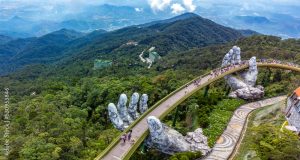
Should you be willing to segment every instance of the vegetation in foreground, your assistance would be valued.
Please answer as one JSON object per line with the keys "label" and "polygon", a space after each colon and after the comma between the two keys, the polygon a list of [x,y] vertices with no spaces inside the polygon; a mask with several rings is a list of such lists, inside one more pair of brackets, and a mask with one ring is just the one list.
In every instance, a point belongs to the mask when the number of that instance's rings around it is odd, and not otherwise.
{"label": "vegetation in foreground", "polygon": [[285,108],[285,103],[281,101],[281,103],[266,107],[253,112],[250,116],[247,129],[244,138],[241,143],[240,147],[234,159],[237,160],[251,159],[274,160],[281,160],[285,159],[292,160],[296,160],[300,159],[300,141],[298,136],[290,131],[286,130],[280,131],[282,125],[285,120],[284,116],[281,111],[284,106]]}
{"label": "vegetation in foreground", "polygon": [[[204,133],[208,138],[209,144],[211,148],[215,143],[217,139],[222,133],[231,117],[235,109],[245,102],[241,100],[231,99],[227,99],[225,95],[224,96],[225,91],[220,90],[221,87],[214,86],[206,97],[204,97],[204,92],[200,92],[190,98],[182,104],[180,105],[173,111],[164,119],[164,123],[172,127],[184,135],[188,132],[193,131],[198,128],[203,128]],[[193,159],[193,154],[190,152],[179,153],[172,156],[167,155],[153,149],[145,148],[143,143],[136,152],[131,159],[134,160],[141,160],[145,159],[154,160],[170,159],[186,157]],[[199,158],[202,156],[198,154]]]}

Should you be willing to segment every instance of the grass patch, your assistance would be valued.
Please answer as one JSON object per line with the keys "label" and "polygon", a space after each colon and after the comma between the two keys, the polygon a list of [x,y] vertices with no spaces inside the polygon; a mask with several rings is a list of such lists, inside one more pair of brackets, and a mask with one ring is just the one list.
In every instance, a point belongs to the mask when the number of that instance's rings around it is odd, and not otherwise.
{"label": "grass patch", "polygon": [[208,118],[208,123],[209,123],[208,127],[203,129],[204,135],[208,137],[208,143],[210,147],[213,147],[219,137],[223,132],[227,125],[235,110],[245,102],[243,100],[231,99],[225,99],[221,101],[216,105],[212,107],[214,108],[213,110],[210,114]]}

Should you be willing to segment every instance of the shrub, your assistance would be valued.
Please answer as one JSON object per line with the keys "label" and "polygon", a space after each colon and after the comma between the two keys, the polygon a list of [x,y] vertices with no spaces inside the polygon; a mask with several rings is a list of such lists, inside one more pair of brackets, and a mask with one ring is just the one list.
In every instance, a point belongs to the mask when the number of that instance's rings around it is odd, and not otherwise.
{"label": "shrub", "polygon": [[171,160],[193,160],[199,158],[203,157],[202,156],[202,153],[200,152],[179,152],[181,153],[177,153],[173,155],[168,159]]}

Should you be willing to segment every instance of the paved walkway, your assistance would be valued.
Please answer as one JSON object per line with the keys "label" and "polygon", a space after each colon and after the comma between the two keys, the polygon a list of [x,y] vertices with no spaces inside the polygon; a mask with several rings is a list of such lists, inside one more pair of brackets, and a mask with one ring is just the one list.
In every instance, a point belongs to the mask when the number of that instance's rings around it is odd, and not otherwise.
{"label": "paved walkway", "polygon": [[[199,81],[198,85],[194,85],[192,82],[188,87],[183,88],[168,98],[154,109],[147,115],[138,123],[134,126],[132,128],[133,131],[132,136],[136,141],[142,139],[144,139],[146,134],[148,130],[148,126],[146,120],[148,116],[155,116],[161,118],[161,115],[168,112],[169,108],[173,106],[173,107],[180,102],[181,102],[187,98],[195,92],[213,82],[227,75],[244,69],[248,67],[248,64],[242,65],[244,66],[237,65],[234,67],[229,68],[225,70],[222,75],[217,75],[213,74],[213,75],[210,74],[203,77],[199,77],[198,81]],[[136,150],[140,143],[131,144],[127,143],[124,144],[118,140],[115,145],[109,146],[107,151],[95,158],[95,160],[103,159],[106,160],[114,160],[125,159],[125,156],[131,151]],[[278,68],[297,71],[300,72],[300,68],[296,66],[290,66],[285,64],[281,64],[276,62],[268,63],[261,63],[257,63],[257,67],[265,67]],[[223,141],[221,138],[217,143],[224,146],[232,145],[232,139],[236,139],[235,137],[240,136],[235,134],[230,134],[226,133],[229,135],[223,136]],[[231,128],[241,128],[241,126],[233,124]],[[241,115],[237,117],[243,116],[244,112],[240,112]],[[212,160],[214,157],[212,154]],[[217,151],[217,148],[214,150]]]}
{"label": "paved walkway", "polygon": [[279,96],[281,97],[276,97],[260,101],[247,104],[243,105],[236,110],[229,123],[227,127],[221,136],[217,141],[211,152],[207,157],[206,157],[202,159],[209,160],[226,160],[231,158],[231,156],[234,152],[238,143],[239,143],[240,137],[242,136],[244,127],[246,126],[247,117],[253,110],[277,103],[287,98],[285,97],[287,96]]}

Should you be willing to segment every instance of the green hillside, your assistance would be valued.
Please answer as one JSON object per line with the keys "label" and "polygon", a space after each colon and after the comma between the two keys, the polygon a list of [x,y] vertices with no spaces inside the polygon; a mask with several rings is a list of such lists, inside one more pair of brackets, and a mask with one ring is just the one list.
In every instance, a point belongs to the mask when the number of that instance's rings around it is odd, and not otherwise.
{"label": "green hillside", "polygon": [[[38,38],[26,39],[19,39],[4,45],[0,45],[0,49],[4,62],[1,67],[0,74],[5,74],[27,65],[33,64],[60,63],[56,66],[63,66],[66,68],[72,68],[73,71],[77,69],[73,65],[89,65],[89,68],[83,68],[86,69],[91,69],[92,61],[103,57],[107,57],[111,59],[126,54],[132,56],[136,55],[146,47],[151,46],[155,46],[162,56],[174,51],[182,51],[194,47],[201,47],[216,44],[224,43],[235,40],[242,36],[239,31],[226,27],[220,25],[194,14],[190,13],[188,14],[176,17],[172,20],[167,20],[147,26],[133,26],[109,32],[105,32],[101,30],[95,31],[84,36],[80,33],[70,30],[63,29]],[[127,43],[129,41],[135,41],[139,43],[139,47],[121,47],[122,45]],[[119,59],[120,63],[122,63],[122,59]],[[80,62],[76,61],[80,58]],[[75,71],[80,73],[80,70]]]}
{"label": "green hillside", "polygon": [[[121,92],[130,95],[134,92],[145,93],[149,94],[149,107],[153,104],[189,80],[219,66],[223,57],[234,44],[241,47],[243,60],[255,55],[259,58],[274,58],[299,63],[300,59],[300,40],[289,39],[284,41],[277,37],[259,35],[245,38],[237,31],[217,24],[209,20],[194,16],[169,23],[158,23],[145,27],[133,26],[110,32],[94,32],[92,37],[85,37],[92,34],[77,38],[73,36],[63,36],[67,39],[76,39],[66,42],[51,36],[47,38],[58,42],[56,47],[45,45],[52,52],[62,44],[70,45],[61,52],[55,52],[61,56],[52,64],[39,64],[31,65],[5,76],[0,77],[0,88],[10,88],[11,129],[11,153],[8,159],[92,159],[108,146],[108,145],[119,132],[110,124],[106,107],[110,101],[116,103]],[[211,85],[208,98],[203,98],[203,90],[182,104],[178,121],[178,131],[185,133],[194,126],[185,127],[185,120],[189,106],[196,104],[200,106],[197,115],[200,119],[196,126],[207,128],[212,122],[208,117],[216,112],[215,108],[221,107],[218,102],[229,102],[236,105],[242,103],[226,99],[226,87],[223,80]],[[266,87],[266,96],[288,93],[300,85],[299,76],[291,72],[261,69],[258,82]],[[139,60],[138,56],[143,50],[151,47],[155,46],[162,58],[149,69]],[[96,59],[113,61],[110,66],[95,70],[93,66]],[[23,60],[33,55],[42,58],[50,58],[32,50],[32,54],[24,54],[16,57]],[[123,45],[129,41],[137,41],[140,45]],[[174,116],[170,115],[163,121],[170,122]],[[0,116],[3,117],[4,108],[0,107]],[[1,134],[4,129],[2,120],[0,125]],[[46,39],[38,44],[49,43]],[[0,142],[5,141],[1,135]],[[229,106],[226,112],[233,109]],[[63,33],[63,35],[68,35],[71,33]],[[227,118],[231,116],[228,112]]]}
{"label": "green hillside", "polygon": [[0,75],[7,74],[23,67],[26,65],[41,63],[41,64],[50,63],[60,58],[64,53],[63,51],[67,48],[69,42],[73,40],[83,36],[85,34],[70,30],[62,29],[61,30],[45,35],[41,37],[36,37],[21,39],[12,40],[0,46]]}
{"label": "green hillside", "polygon": [[8,36],[2,35],[0,35],[0,45],[7,43],[12,40],[14,39]]}

